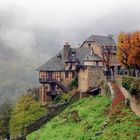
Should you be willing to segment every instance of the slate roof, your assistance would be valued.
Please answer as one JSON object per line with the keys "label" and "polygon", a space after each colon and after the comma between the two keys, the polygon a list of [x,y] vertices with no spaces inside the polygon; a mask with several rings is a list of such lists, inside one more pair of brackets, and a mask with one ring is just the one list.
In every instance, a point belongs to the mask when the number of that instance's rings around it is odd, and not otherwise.
{"label": "slate roof", "polygon": [[[61,51],[55,56],[50,59],[44,64],[38,68],[36,69],[39,71],[62,71],[66,69],[64,68],[65,62],[79,61],[80,63],[80,65],[84,65],[84,64],[83,60],[87,57],[86,56],[90,54],[91,50],[91,48],[87,48],[80,46],[82,47],[76,48],[70,48],[69,54],[67,60],[64,60],[64,55],[62,54],[64,54],[63,50]],[[101,45],[102,46],[116,46],[116,43],[115,42],[111,37],[107,36],[101,36],[94,35],[90,36],[87,40],[85,40],[83,44],[86,42],[95,42]],[[102,59],[96,56],[90,56],[90,59],[98,60]],[[61,58],[59,57],[58,59],[58,56],[61,56]]]}
{"label": "slate roof", "polygon": [[103,46],[116,46],[116,44],[114,40],[112,40],[114,39],[109,36],[102,36],[96,35],[92,35],[87,39],[86,39],[82,45],[86,42],[95,42]]}
{"label": "slate roof", "polygon": [[86,55],[84,59],[85,60],[98,61],[102,61],[103,59],[97,55],[95,54],[91,54],[93,55]]}
{"label": "slate roof", "polygon": [[[37,71],[61,71],[65,70],[64,67],[65,61],[67,60],[64,60],[63,50],[61,51],[55,56],[50,59],[44,64],[38,68],[37,67]],[[80,65],[83,65],[83,61],[86,55],[90,54],[91,50],[91,48],[71,48],[69,54],[68,59],[71,60],[78,60],[80,63]],[[72,51],[75,51],[75,55],[73,57],[72,55]],[[59,56],[61,55],[61,59],[60,59],[56,56],[60,55]]]}

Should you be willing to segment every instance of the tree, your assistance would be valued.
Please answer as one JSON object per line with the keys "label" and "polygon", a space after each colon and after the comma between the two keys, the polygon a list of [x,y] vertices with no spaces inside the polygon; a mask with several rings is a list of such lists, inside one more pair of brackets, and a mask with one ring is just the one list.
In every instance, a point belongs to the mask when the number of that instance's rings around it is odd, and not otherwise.
{"label": "tree", "polygon": [[41,106],[39,102],[34,100],[32,95],[30,94],[26,94],[24,95],[23,95],[19,98],[17,102],[13,108],[13,109],[10,122],[10,130],[12,137],[17,137],[24,134],[24,128],[31,123],[45,114],[45,109],[42,107]]}
{"label": "tree", "polygon": [[121,63],[123,65],[127,67],[128,68],[129,67],[131,63],[129,62],[131,62],[130,59],[131,46],[130,41],[130,34],[126,33],[120,33],[118,39],[118,48],[117,53],[118,59]]}
{"label": "tree", "polygon": [[120,33],[118,39],[118,48],[117,55],[120,62],[130,70],[131,69],[133,69],[133,76],[135,76],[135,68],[136,68],[140,67],[140,54],[139,56],[140,52],[140,32],[135,32],[131,33]]}
{"label": "tree", "polygon": [[130,59],[130,64],[131,62],[134,66],[138,65],[136,66],[140,66],[140,32],[135,32],[131,34],[131,46],[132,50],[131,48]]}
{"label": "tree", "polygon": [[103,60],[108,71],[110,69],[110,65],[112,57],[112,46],[104,46],[103,50],[102,51]]}
{"label": "tree", "polygon": [[11,139],[9,138],[10,132],[9,128],[10,118],[12,107],[12,105],[8,99],[7,101],[6,101],[0,105],[0,139],[5,139],[3,138]]}

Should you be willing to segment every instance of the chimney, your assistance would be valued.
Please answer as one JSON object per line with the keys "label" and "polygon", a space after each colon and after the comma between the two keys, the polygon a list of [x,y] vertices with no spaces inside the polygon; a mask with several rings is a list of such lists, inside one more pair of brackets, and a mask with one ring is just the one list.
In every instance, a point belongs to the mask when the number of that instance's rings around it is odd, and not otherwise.
{"label": "chimney", "polygon": [[65,42],[64,45],[63,49],[64,53],[64,59],[66,60],[68,57],[69,52],[70,48],[70,46],[68,42]]}
{"label": "chimney", "polygon": [[109,33],[108,38],[113,39],[113,35],[111,33],[110,35]]}

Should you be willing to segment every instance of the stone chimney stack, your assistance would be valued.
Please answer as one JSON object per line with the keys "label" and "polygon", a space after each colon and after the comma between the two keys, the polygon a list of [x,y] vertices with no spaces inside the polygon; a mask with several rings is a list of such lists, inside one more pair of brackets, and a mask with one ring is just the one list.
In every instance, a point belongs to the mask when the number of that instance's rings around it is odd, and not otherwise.
{"label": "stone chimney stack", "polygon": [[65,42],[64,45],[63,49],[64,53],[64,59],[67,59],[70,49],[70,46],[68,42]]}
{"label": "stone chimney stack", "polygon": [[113,39],[113,35],[111,33],[110,35],[109,33],[108,38]]}

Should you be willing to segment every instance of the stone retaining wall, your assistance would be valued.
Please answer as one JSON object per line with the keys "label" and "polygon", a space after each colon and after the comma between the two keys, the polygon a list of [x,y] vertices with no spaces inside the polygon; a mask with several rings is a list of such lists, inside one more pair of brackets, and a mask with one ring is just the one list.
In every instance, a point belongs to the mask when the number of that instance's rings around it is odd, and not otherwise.
{"label": "stone retaining wall", "polygon": [[126,89],[121,86],[120,87],[120,88],[122,92],[125,97],[125,99],[130,101],[130,106],[132,111],[135,112],[136,115],[140,117],[140,95],[138,96],[139,95],[134,95],[132,96]]}
{"label": "stone retaining wall", "polygon": [[43,116],[28,126],[27,126],[25,130],[25,134],[27,135],[38,129],[44,124],[49,121],[54,117],[60,113],[70,104],[78,100],[79,100],[80,96],[80,94],[78,93],[74,93],[76,94],[73,94],[68,102],[62,103],[56,105],[52,105],[49,110],[50,110],[50,113],[46,114],[48,115]]}

